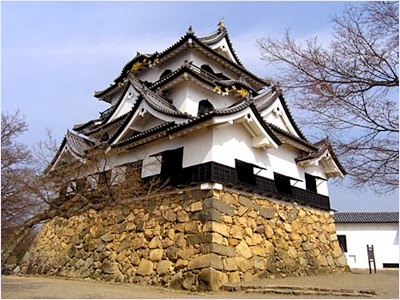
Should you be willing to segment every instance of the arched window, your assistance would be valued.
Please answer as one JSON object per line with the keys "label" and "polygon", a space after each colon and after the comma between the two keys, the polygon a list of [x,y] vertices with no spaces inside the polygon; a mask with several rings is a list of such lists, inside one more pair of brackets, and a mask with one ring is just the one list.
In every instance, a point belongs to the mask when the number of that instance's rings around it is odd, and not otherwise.
{"label": "arched window", "polygon": [[201,69],[209,73],[213,74],[215,73],[214,71],[209,65],[203,64],[201,67]]}
{"label": "arched window", "polygon": [[205,100],[201,100],[199,103],[198,112],[198,116],[203,115],[209,112],[214,110],[214,108],[212,104],[206,99]]}
{"label": "arched window", "polygon": [[169,69],[166,69],[161,75],[159,79],[160,79],[172,73],[173,72]]}

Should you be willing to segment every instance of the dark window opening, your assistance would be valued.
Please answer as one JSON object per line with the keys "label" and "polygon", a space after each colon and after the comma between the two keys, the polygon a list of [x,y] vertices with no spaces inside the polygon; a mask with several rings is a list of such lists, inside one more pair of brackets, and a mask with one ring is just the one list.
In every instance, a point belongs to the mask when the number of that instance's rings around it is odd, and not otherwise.
{"label": "dark window opening", "polygon": [[240,182],[246,184],[252,185],[256,185],[256,178],[254,172],[254,165],[235,159],[235,167],[237,176]]}
{"label": "dark window opening", "polygon": [[169,69],[167,69],[161,74],[159,79],[161,79],[167,76],[173,72]]}
{"label": "dark window opening", "polygon": [[214,70],[208,65],[205,64],[201,66],[201,69],[209,73],[214,74]]}
{"label": "dark window opening", "polygon": [[206,99],[205,100],[201,100],[199,103],[198,112],[198,116],[206,114],[209,112],[214,110],[214,106]]}
{"label": "dark window opening", "polygon": [[306,190],[317,193],[317,190],[316,177],[306,173],[305,172],[306,189]]}
{"label": "dark window opening", "polygon": [[347,252],[347,244],[346,235],[337,235],[339,243],[340,246],[343,252]]}
{"label": "dark window opening", "polygon": [[289,195],[293,195],[293,192],[292,187],[290,183],[290,177],[276,173],[274,173],[275,186],[278,192],[284,194]]}
{"label": "dark window opening", "polygon": [[398,270],[399,266],[399,263],[383,263],[383,268],[397,268]]}
{"label": "dark window opening", "polygon": [[162,157],[161,172],[160,174],[162,179],[167,179],[169,178],[171,183],[175,183],[178,179],[181,171],[182,170],[183,156],[183,148],[184,147],[172,150],[168,150],[164,152],[161,153]]}

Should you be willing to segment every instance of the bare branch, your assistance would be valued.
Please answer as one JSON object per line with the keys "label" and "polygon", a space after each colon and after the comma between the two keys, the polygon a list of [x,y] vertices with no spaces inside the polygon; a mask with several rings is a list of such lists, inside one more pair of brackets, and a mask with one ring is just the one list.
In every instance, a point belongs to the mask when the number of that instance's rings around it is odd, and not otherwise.
{"label": "bare branch", "polygon": [[333,144],[338,148],[352,181],[352,186],[361,187],[368,185],[380,193],[398,188],[398,91],[399,83],[398,74],[399,64],[398,59],[399,55],[398,2],[369,2],[362,5],[348,5],[340,16],[333,17],[333,38],[328,47],[322,47],[316,38],[309,39],[300,45],[287,30],[282,39],[262,38],[257,41],[262,59],[271,64],[277,64],[282,70],[282,76],[277,79],[292,98],[293,105],[304,113],[300,121],[304,125],[319,131],[319,138],[329,137]]}

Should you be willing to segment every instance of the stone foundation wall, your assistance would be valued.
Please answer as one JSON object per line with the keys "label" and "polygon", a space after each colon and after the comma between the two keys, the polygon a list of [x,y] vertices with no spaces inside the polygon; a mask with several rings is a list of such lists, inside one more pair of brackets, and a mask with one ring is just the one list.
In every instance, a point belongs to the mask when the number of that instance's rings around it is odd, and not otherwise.
{"label": "stone foundation wall", "polygon": [[234,192],[190,190],[175,194],[168,194],[147,200],[133,200],[126,205],[105,209],[101,211],[90,210],[69,219],[57,217],[45,224],[23,260],[21,273],[53,275],[72,278],[88,278],[107,281],[151,284],[192,290],[207,289],[215,290],[227,282],[247,281],[259,278],[271,278],[289,276],[304,276],[314,274],[345,271],[347,267],[346,260],[338,243],[333,218],[328,212],[299,206],[285,202],[278,202],[270,199],[245,195]]}

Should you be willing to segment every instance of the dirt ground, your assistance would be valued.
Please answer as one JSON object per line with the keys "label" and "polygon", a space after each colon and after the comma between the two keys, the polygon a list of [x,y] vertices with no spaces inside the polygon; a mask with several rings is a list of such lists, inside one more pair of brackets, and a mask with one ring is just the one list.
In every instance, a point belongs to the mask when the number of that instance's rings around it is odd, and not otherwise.
{"label": "dirt ground", "polygon": [[[238,292],[192,292],[168,289],[159,287],[128,284],[116,284],[83,280],[83,281],[44,277],[30,276],[1,276],[1,299],[54,299],[59,298],[78,299],[86,299],[90,298],[101,299],[123,299],[132,298],[139,299],[151,298],[184,299],[195,298],[199,299],[208,298],[249,298],[253,299],[258,298],[312,298],[309,296],[293,296],[283,295],[246,293],[242,291]],[[378,270],[378,274],[370,274],[365,270],[353,270],[352,273],[344,274],[326,275],[306,277],[291,277],[282,279],[264,280],[255,282],[256,284],[269,285],[283,285],[343,289],[343,288],[352,289],[375,290],[377,295],[372,298],[387,299],[399,299],[399,270]],[[315,298],[333,298],[320,296]]]}

